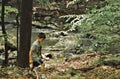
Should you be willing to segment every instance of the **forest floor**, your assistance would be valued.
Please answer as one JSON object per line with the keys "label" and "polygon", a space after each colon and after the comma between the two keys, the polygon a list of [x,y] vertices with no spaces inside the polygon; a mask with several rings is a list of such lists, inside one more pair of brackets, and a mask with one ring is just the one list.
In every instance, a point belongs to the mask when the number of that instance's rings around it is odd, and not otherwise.
{"label": "forest floor", "polygon": [[[47,61],[45,61],[46,69],[45,68],[46,74],[48,79],[120,79],[120,62],[116,62],[116,60],[109,61],[109,64],[105,63],[104,64],[103,60],[101,60],[105,58],[107,62],[107,58],[111,59],[109,58],[114,55],[109,54],[105,55],[102,55],[102,58],[100,54],[77,54],[79,55],[74,55],[69,58],[68,59],[63,57],[59,57],[58,59],[54,59],[54,58]],[[29,78],[25,75],[28,73],[28,69],[25,69],[19,68],[16,66],[10,66],[8,67],[4,67],[0,69],[0,79],[36,79],[34,78]],[[116,55],[116,57],[120,57],[120,55]]]}

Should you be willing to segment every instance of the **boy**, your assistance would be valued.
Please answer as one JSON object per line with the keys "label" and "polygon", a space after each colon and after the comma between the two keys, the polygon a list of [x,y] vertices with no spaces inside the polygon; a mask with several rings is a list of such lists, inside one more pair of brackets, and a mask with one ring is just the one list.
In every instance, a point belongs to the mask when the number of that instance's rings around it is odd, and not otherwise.
{"label": "boy", "polygon": [[33,42],[33,43],[29,52],[29,61],[31,71],[33,68],[38,66],[41,65],[41,72],[42,76],[46,77],[45,76],[44,69],[44,64],[42,60],[41,49],[42,48],[41,43],[45,40],[46,36],[44,33],[39,33],[37,40]]}

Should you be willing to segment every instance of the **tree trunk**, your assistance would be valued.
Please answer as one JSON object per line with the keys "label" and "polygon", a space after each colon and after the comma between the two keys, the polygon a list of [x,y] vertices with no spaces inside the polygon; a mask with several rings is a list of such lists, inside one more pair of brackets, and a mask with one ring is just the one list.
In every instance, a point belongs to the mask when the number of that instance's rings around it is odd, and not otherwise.
{"label": "tree trunk", "polygon": [[20,51],[19,50],[18,55],[17,62],[18,66],[24,68],[29,66],[29,52],[31,40],[31,35],[32,21],[32,6],[33,0],[22,0],[21,4],[21,8],[20,21],[20,45],[19,49]]}
{"label": "tree trunk", "polygon": [[4,65],[7,66],[8,62],[8,55],[7,42],[7,34],[5,28],[4,22],[4,18],[5,6],[5,0],[2,0],[2,10],[1,15],[2,27],[2,34],[4,35],[4,39],[5,49],[5,60]]}
{"label": "tree trunk", "polygon": [[16,43],[17,47],[17,54],[19,50],[18,51],[19,47],[19,36],[20,32],[19,34],[20,24],[20,19],[19,21],[20,13],[20,8],[21,0],[17,0],[17,4],[16,2],[17,6],[16,5],[18,12],[17,16],[16,14],[16,18],[17,30],[16,32],[17,36],[16,34],[17,40],[16,39],[17,43],[17,45]]}

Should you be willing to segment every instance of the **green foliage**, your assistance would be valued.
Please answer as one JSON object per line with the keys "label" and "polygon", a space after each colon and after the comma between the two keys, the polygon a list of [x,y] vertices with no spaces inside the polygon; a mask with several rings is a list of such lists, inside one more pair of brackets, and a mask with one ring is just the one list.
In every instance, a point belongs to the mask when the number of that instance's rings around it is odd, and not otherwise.
{"label": "green foliage", "polygon": [[42,7],[46,7],[50,2],[50,0],[34,0],[35,3],[40,5]]}
{"label": "green foliage", "polygon": [[105,59],[105,57],[101,56],[99,56],[101,57],[97,60],[93,62],[93,66],[98,66],[102,65]]}
{"label": "green foliage", "polygon": [[[5,6],[5,15],[7,15],[11,12],[18,13],[18,10],[17,9],[10,6]],[[1,14],[1,7],[3,6],[0,6],[0,16]]]}
{"label": "green foliage", "polygon": [[64,22],[68,23],[68,26],[63,27],[65,28],[69,28],[69,30],[75,30],[78,26],[78,24],[81,25],[81,19],[82,21],[84,16],[84,20],[86,16],[84,15],[64,15],[66,16],[61,16],[59,17],[60,19],[63,18],[67,21]]}
{"label": "green foliage", "polygon": [[113,66],[119,66],[120,64],[120,56],[112,56],[110,57],[106,59],[105,59],[103,63],[106,65]]}
{"label": "green foliage", "polygon": [[69,68],[67,72],[72,76],[76,75],[77,71],[73,68]]}
{"label": "green foliage", "polygon": [[5,9],[6,12],[16,12],[16,14],[18,10],[17,9],[10,6],[6,6]]}
{"label": "green foliage", "polygon": [[4,40],[3,36],[0,36],[0,45],[4,44]]}
{"label": "green foliage", "polygon": [[72,0],[74,1],[70,1],[69,4],[68,2],[66,6],[68,9],[69,5],[75,4],[83,0]]}
{"label": "green foliage", "polygon": [[[110,43],[112,43],[112,42],[119,39],[120,37],[119,38],[120,32],[120,12],[119,14],[120,10],[120,4],[117,3],[120,3],[120,0],[115,0],[117,1],[111,0],[107,0],[108,2],[108,4],[103,7],[102,7],[98,9],[94,8],[94,6],[91,10],[90,8],[88,14],[80,15],[76,15],[62,16],[62,18],[69,18],[65,21],[67,21],[71,20],[70,22],[71,26],[68,26],[70,31],[78,31],[80,33],[78,43],[79,46],[82,46],[82,49],[87,51],[91,51],[92,49],[92,51],[101,52],[108,52],[111,48]],[[86,43],[87,43],[90,42],[92,43],[86,45]],[[114,42],[115,44],[116,46],[117,44],[117,42]],[[71,19],[72,17],[72,20]]]}

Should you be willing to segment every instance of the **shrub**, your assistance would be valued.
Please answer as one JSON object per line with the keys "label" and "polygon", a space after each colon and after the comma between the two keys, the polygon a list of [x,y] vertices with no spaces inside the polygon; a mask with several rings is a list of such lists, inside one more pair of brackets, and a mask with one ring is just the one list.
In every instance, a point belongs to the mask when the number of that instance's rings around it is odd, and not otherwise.
{"label": "shrub", "polygon": [[[120,10],[120,4],[117,3],[120,3],[120,1],[119,0],[113,1],[115,0],[104,0],[108,2],[109,3],[104,6],[98,9],[99,8],[92,7],[92,9],[87,8],[89,9],[87,14],[81,15],[70,15],[60,17],[62,18],[67,18],[65,17],[69,18],[65,21],[69,21],[71,18],[75,18],[74,19],[70,21],[71,27],[70,25],[68,26],[70,31],[78,31],[79,33],[79,35],[78,46],[82,47],[81,46],[83,47],[81,48],[87,51],[92,51],[90,50],[97,52],[110,52],[109,49],[111,49],[111,43],[116,40],[119,40],[120,38],[119,36],[120,32],[120,12],[119,14]],[[114,42],[114,45],[117,45],[119,49],[120,48],[119,45],[116,44],[119,42]],[[92,42],[88,45],[85,44],[89,42],[88,41],[90,42]],[[116,51],[117,52],[120,50]]]}

